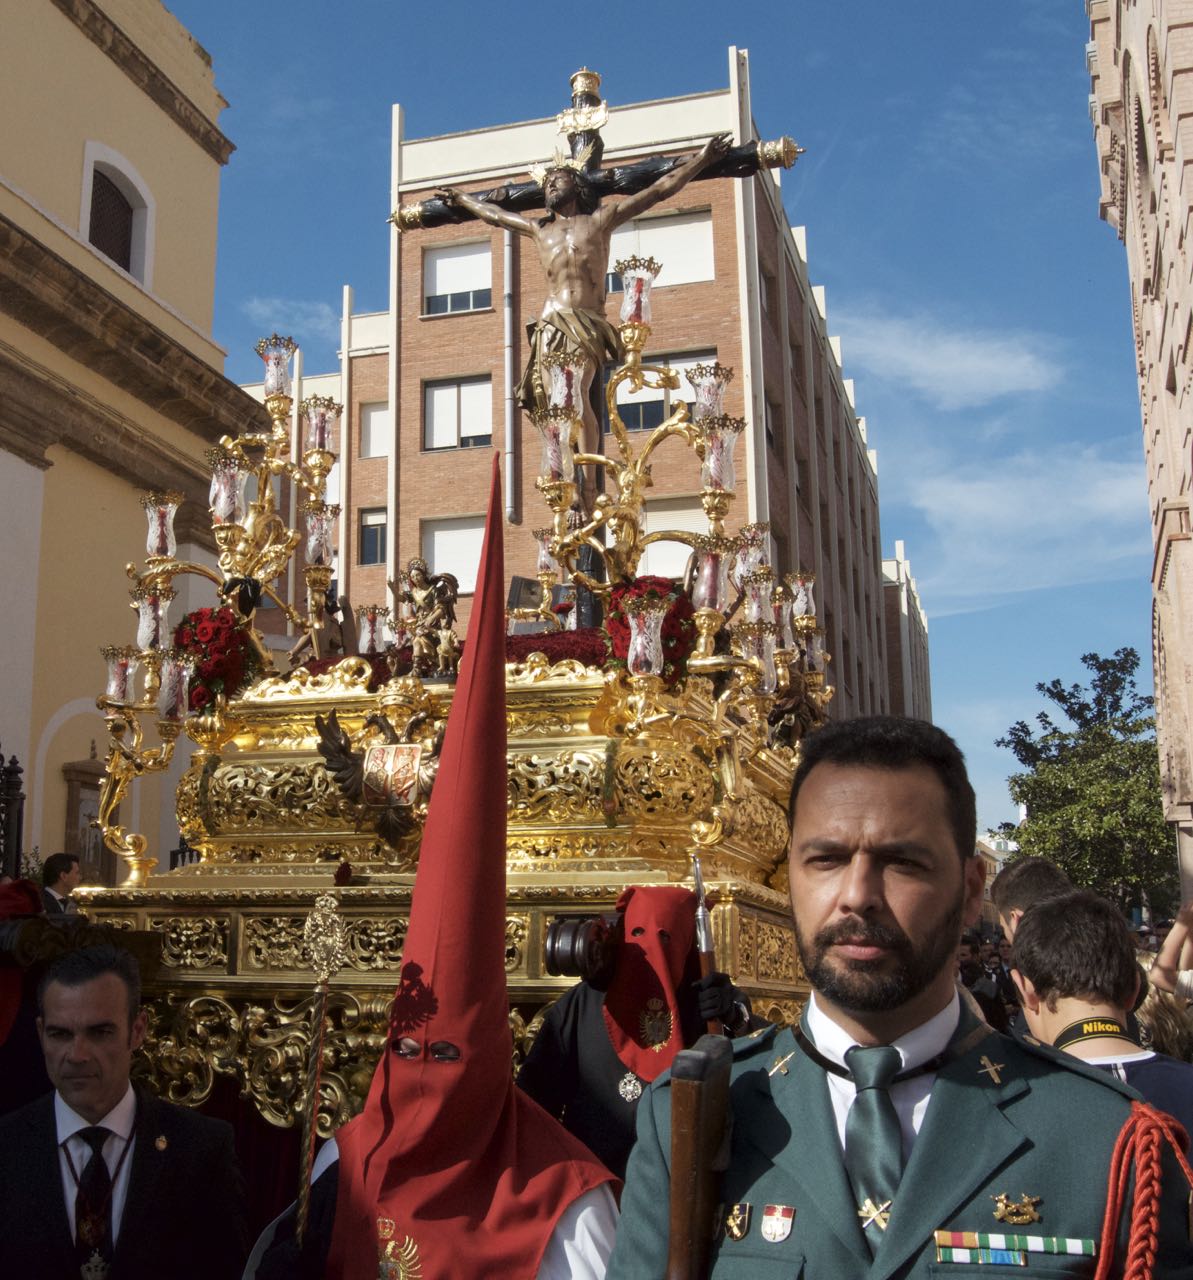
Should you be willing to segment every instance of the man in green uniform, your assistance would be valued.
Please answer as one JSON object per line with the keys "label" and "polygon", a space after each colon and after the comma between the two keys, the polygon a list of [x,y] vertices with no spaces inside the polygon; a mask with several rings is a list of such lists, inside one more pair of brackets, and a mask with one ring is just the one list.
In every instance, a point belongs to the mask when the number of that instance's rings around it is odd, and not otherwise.
{"label": "man in green uniform", "polygon": [[[962,929],[979,916],[985,879],[976,846],[975,802],[959,749],[945,733],[923,722],[881,717],[827,726],[806,740],[793,787],[789,874],[798,948],[813,993],[798,1028],[769,1029],[736,1044],[731,1083],[731,1143],[711,1273],[713,1277],[904,1280],[909,1277],[1093,1276],[1107,1248],[1113,1252],[1111,1275],[1123,1276],[1129,1209],[1113,1217],[1118,1229],[1102,1240],[1112,1150],[1138,1096],[1127,1086],[1035,1043],[1017,1044],[977,1021],[957,999],[953,961]],[[642,1280],[666,1275],[670,1142],[669,1076],[664,1076],[642,1097],[610,1280]],[[1193,1275],[1186,1209],[1188,1187],[1165,1150],[1154,1278]]]}

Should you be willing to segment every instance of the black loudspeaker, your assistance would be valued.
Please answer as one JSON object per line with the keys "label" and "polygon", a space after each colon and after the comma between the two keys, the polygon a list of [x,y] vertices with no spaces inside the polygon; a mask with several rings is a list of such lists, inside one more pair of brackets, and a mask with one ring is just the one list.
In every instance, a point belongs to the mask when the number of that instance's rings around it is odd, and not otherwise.
{"label": "black loudspeaker", "polygon": [[584,918],[569,917],[553,921],[548,928],[545,944],[546,968],[550,976],[577,976],[597,987],[604,985],[612,975],[616,950],[616,931],[604,917]]}

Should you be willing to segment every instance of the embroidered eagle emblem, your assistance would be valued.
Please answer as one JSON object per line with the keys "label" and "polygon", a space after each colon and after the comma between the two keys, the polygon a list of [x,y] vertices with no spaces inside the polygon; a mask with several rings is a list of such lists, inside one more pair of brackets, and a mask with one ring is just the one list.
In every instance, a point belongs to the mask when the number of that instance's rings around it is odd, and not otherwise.
{"label": "embroidered eagle emblem", "polygon": [[403,1237],[400,1243],[395,1237],[396,1225],[392,1219],[377,1218],[377,1227],[379,1242],[379,1257],[378,1280],[422,1280],[422,1270],[417,1243],[410,1237]]}
{"label": "embroidered eagle emblem", "polygon": [[643,1046],[659,1053],[671,1039],[673,1026],[673,1016],[660,997],[651,997],[639,1015],[639,1026],[640,1038]]}

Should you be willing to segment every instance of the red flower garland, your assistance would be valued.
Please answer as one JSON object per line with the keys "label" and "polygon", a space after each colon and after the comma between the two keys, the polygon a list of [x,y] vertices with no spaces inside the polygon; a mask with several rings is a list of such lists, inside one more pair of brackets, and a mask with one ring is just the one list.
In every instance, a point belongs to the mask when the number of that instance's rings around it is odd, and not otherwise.
{"label": "red flower garland", "polygon": [[625,600],[633,598],[652,598],[670,603],[662,625],[662,635],[664,663],[662,675],[667,685],[673,685],[685,674],[688,659],[695,648],[697,633],[693,619],[694,609],[689,598],[673,579],[644,574],[630,582],[614,586],[605,619],[605,629],[609,637],[611,653],[610,666],[625,666],[629,648],[630,630],[624,608]]}
{"label": "red flower garland", "polygon": [[218,609],[202,608],[187,614],[177,626],[174,636],[175,648],[195,658],[195,667],[190,684],[189,709],[201,713],[220,693],[230,700],[259,675],[261,668],[259,655],[249,639],[245,627],[230,607],[225,606]]}

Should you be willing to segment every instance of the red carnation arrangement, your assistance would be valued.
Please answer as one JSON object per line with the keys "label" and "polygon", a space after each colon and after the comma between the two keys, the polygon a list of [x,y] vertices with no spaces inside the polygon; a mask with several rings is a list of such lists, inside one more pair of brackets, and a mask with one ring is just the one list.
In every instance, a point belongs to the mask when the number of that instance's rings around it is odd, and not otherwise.
{"label": "red carnation arrangement", "polygon": [[609,638],[611,666],[625,667],[629,648],[630,629],[624,602],[634,598],[652,598],[669,603],[662,627],[664,665],[662,675],[667,685],[672,686],[686,674],[687,661],[695,648],[697,633],[693,619],[694,609],[689,598],[674,580],[664,577],[645,575],[613,587],[604,625]]}
{"label": "red carnation arrangement", "polygon": [[195,666],[190,685],[189,709],[196,712],[203,712],[219,693],[230,700],[258,676],[261,669],[260,658],[247,633],[247,629],[230,607],[225,606],[218,609],[202,608],[186,614],[175,630],[174,646],[194,658]]}

